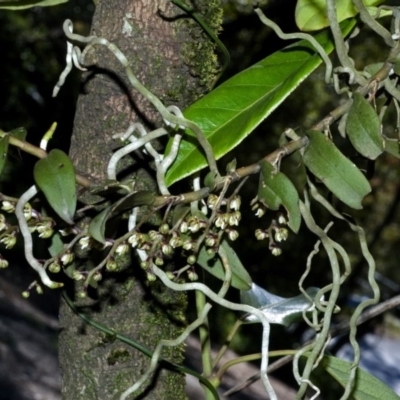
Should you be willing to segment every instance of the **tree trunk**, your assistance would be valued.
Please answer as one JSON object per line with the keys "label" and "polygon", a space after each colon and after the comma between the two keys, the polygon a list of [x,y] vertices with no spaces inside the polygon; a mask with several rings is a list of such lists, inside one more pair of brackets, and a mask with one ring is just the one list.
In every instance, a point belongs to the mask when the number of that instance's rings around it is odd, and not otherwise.
{"label": "tree trunk", "polygon": [[[138,79],[167,105],[174,104],[183,109],[210,88],[215,77],[216,63],[212,44],[198,25],[182,11],[166,0],[103,0],[97,4],[91,34],[106,38],[118,46],[127,57]],[[161,120],[155,109],[136,92],[129,87],[123,69],[112,53],[104,47],[98,47],[85,58],[98,68],[86,75],[82,93],[79,99],[72,140],[70,155],[79,172],[100,183],[104,179],[108,158],[119,144],[111,137],[117,133],[124,132],[133,121],[140,121],[150,127],[159,126]],[[59,341],[60,362],[63,381],[63,398],[67,400],[118,399],[120,394],[140,378],[149,365],[149,359],[138,351],[84,324],[64,303],[59,314],[61,329]],[[186,296],[165,290],[159,283],[147,285],[137,261],[133,260],[131,265],[121,273],[111,274],[104,273],[95,302],[92,297],[78,302],[91,317],[117,332],[130,337],[152,350],[161,338],[175,338],[181,331],[186,302]],[[140,398],[157,399],[184,399],[184,377],[167,371],[159,371],[153,380],[140,389],[143,393]],[[136,189],[154,190],[156,186],[150,174],[151,168],[143,168],[138,157],[135,162],[132,157],[130,166],[124,165],[126,171],[135,169]],[[221,20],[217,0],[198,0],[196,6],[198,11],[205,15],[210,26],[216,29]],[[182,348],[165,351],[163,356],[179,364],[182,360]],[[137,392],[129,398],[136,398]]]}

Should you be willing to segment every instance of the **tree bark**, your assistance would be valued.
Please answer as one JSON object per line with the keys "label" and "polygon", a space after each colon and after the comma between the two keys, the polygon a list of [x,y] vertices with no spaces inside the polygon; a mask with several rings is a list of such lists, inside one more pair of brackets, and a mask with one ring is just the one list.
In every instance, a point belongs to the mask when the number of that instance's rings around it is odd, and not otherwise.
{"label": "tree bark", "polygon": [[[213,45],[196,23],[167,0],[104,0],[97,3],[91,34],[106,38],[117,45],[127,57],[138,79],[167,105],[174,104],[183,109],[211,87],[216,71],[216,59],[213,53]],[[111,137],[117,133],[124,132],[132,122],[139,121],[150,127],[160,126],[161,120],[154,108],[137,93],[129,87],[123,69],[112,53],[104,47],[98,47],[86,57],[98,68],[85,75],[83,92],[79,98],[75,120],[70,155],[79,172],[100,183],[104,179],[108,158],[119,144]],[[63,303],[60,312],[60,322],[61,328],[59,340],[60,363],[63,382],[63,398],[67,400],[118,399],[120,394],[140,378],[149,365],[149,359],[138,351],[105,335],[101,332],[86,325]],[[185,295],[169,292],[159,284],[147,284],[136,259],[121,273],[105,275],[95,296],[78,302],[91,317],[117,332],[130,337],[150,349],[154,349],[160,339],[176,338],[182,330],[186,300]],[[158,399],[184,399],[184,377],[167,371],[159,371],[154,378],[141,389],[142,394],[139,398]],[[156,186],[151,176],[151,169],[132,157],[129,165],[124,165],[124,171],[134,170],[135,189],[155,190]],[[196,2],[197,9],[205,15],[210,26],[218,30],[221,15],[217,0],[202,0]],[[182,348],[165,351],[163,356],[179,364],[182,360]],[[138,398],[136,393],[129,398]]]}

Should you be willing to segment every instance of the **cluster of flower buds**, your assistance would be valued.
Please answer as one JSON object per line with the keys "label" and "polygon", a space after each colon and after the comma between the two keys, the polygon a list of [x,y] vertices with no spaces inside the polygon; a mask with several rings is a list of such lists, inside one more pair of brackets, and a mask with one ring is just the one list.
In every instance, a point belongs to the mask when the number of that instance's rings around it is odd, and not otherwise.
{"label": "cluster of flower buds", "polygon": [[[282,249],[276,244],[281,242],[286,241],[289,235],[289,231],[286,227],[287,221],[283,214],[279,214],[277,223],[274,219],[270,224],[269,228],[265,229],[256,229],[255,234],[257,240],[263,240],[269,238],[269,248],[274,256],[278,256],[282,254]],[[260,208],[258,207],[255,209],[260,210]]]}

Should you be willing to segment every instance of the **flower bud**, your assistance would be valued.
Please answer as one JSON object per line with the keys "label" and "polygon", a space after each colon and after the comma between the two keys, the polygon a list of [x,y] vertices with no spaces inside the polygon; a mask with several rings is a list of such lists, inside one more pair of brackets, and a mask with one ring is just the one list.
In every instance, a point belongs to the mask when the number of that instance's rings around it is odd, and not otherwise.
{"label": "flower bud", "polygon": [[257,240],[263,240],[268,237],[268,233],[263,230],[259,229],[258,228],[255,232],[255,236]]}
{"label": "flower bud", "polygon": [[229,217],[229,215],[227,219],[226,216],[228,214],[221,214],[215,218],[214,223],[216,227],[222,229],[220,230],[224,230],[226,227],[228,223]]}
{"label": "flower bud", "polygon": [[231,241],[235,241],[239,236],[239,235],[238,231],[231,229],[229,230],[228,231],[228,236]]}
{"label": "flower bud", "polygon": [[195,245],[195,242],[191,241],[192,240],[188,240],[184,242],[182,246],[184,250],[188,251],[193,249]]}
{"label": "flower bud", "polygon": [[66,251],[61,257],[61,263],[64,265],[70,264],[74,259],[74,254],[69,251]]}
{"label": "flower bud", "polygon": [[173,280],[171,281],[175,280],[175,276],[172,272],[168,271],[167,273],[166,271],[166,274],[169,280]]}
{"label": "flower bud", "polygon": [[92,279],[97,282],[98,282],[102,280],[102,274],[98,271],[97,271],[93,274]]}
{"label": "flower bud", "polygon": [[213,248],[208,248],[206,251],[209,256],[214,256],[216,254],[216,250]]}
{"label": "flower bud", "polygon": [[188,273],[188,279],[191,281],[197,281],[198,279],[198,275],[195,271],[191,270],[189,270]]}
{"label": "flower bud", "polygon": [[72,274],[72,279],[76,280],[74,281],[79,281],[84,279],[85,277],[82,273],[78,271],[74,271]]}
{"label": "flower bud", "polygon": [[85,250],[86,249],[90,250],[91,246],[91,237],[87,236],[83,236],[78,242],[80,246],[81,250]]}
{"label": "flower bud", "polygon": [[153,282],[156,281],[157,278],[155,274],[151,273],[147,273],[147,279],[149,282]]}
{"label": "flower bud", "polygon": [[170,239],[169,244],[174,248],[181,247],[183,245],[183,241],[181,237],[175,235]]}
{"label": "flower bud", "polygon": [[22,297],[27,298],[29,298],[30,294],[30,292],[28,291],[23,291],[22,293]]}
{"label": "flower bud", "polygon": [[[148,233],[149,239],[153,242],[161,239],[162,238],[162,234],[159,232],[154,230],[150,230]],[[160,228],[161,230],[161,227]]]}
{"label": "flower bud", "polygon": [[279,242],[287,240],[289,233],[289,231],[285,228],[278,228],[275,233],[274,237],[277,242]]}
{"label": "flower bud", "polygon": [[161,266],[164,265],[164,260],[162,258],[158,257],[157,257],[154,262],[157,266]]}
{"label": "flower bud", "polygon": [[128,238],[128,243],[130,243],[133,249],[134,248],[139,244],[139,242],[141,233],[135,232]]}
{"label": "flower bud", "polygon": [[278,256],[282,254],[282,250],[278,247],[273,247],[271,251],[271,252],[274,256]]}
{"label": "flower bud", "polygon": [[13,234],[6,234],[0,239],[0,243],[2,243],[5,245],[6,249],[10,249],[14,247],[16,243],[17,239],[16,238]]}
{"label": "flower bud", "polygon": [[278,218],[278,223],[282,225],[286,225],[287,223],[286,217],[282,214],[280,214]]}
{"label": "flower bud", "polygon": [[80,291],[77,293],[77,297],[81,299],[86,298],[87,295],[85,291]]}
{"label": "flower bud", "polygon": [[106,269],[111,272],[114,272],[118,270],[118,265],[116,261],[112,258],[111,258],[107,261],[106,265]]}
{"label": "flower bud", "polygon": [[210,194],[207,200],[207,204],[210,209],[214,209],[214,208],[218,201],[218,196],[214,194]]}
{"label": "flower bud", "polygon": [[125,242],[123,242],[118,245],[115,251],[115,252],[118,256],[122,256],[128,253],[129,249],[129,245]]}
{"label": "flower bud", "polygon": [[48,266],[50,272],[55,273],[56,273],[60,272],[61,268],[59,262],[57,261],[53,261],[49,266],[49,268]]}
{"label": "flower bud", "polygon": [[170,229],[169,225],[167,223],[163,223],[159,228],[159,232],[164,235],[168,234]]}
{"label": "flower bud", "polygon": [[8,267],[9,264],[8,261],[0,256],[0,269],[4,269]]}
{"label": "flower bud", "polygon": [[161,249],[163,253],[163,254],[168,255],[174,254],[173,253],[174,251],[171,245],[169,244],[163,244]]}
{"label": "flower bud", "polygon": [[30,204],[28,203],[26,203],[24,207],[24,209],[23,213],[26,220],[27,221],[29,221],[32,217],[32,208]]}
{"label": "flower bud", "polygon": [[[46,228],[48,229],[44,229],[39,233],[39,237],[43,239],[45,239],[49,238],[54,234],[54,230],[51,228]],[[39,229],[36,230],[39,232]]]}
{"label": "flower bud", "polygon": [[186,233],[188,230],[188,223],[186,221],[182,221],[179,227],[180,232],[182,233]]}
{"label": "flower bud", "polygon": [[7,200],[5,200],[2,202],[2,206],[1,209],[9,213],[13,213],[15,210],[15,203],[11,202]]}
{"label": "flower bud", "polygon": [[237,195],[231,200],[230,205],[230,209],[236,211],[238,211],[240,209],[241,203],[241,197],[238,195]]}
{"label": "flower bud", "polygon": [[217,237],[215,235],[211,234],[209,234],[205,239],[205,245],[208,247],[214,247],[216,245],[217,241]]}
{"label": "flower bud", "polygon": [[200,223],[198,218],[193,216],[191,216],[188,221],[188,230],[189,230],[193,233],[195,233],[199,231],[200,229]]}
{"label": "flower bud", "polygon": [[196,261],[197,260],[195,255],[191,255],[187,258],[187,262],[189,265],[193,265]]}

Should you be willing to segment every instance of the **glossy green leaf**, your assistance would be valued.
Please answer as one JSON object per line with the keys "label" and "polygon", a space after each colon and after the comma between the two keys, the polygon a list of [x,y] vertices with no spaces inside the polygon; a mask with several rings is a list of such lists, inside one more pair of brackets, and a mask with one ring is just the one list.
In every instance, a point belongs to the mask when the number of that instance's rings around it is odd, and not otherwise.
{"label": "glossy green leaf", "polygon": [[[187,119],[194,121],[202,130],[212,146],[217,160],[235,147],[247,136],[293,92],[321,63],[321,59],[307,41],[301,41],[277,52],[228,80],[185,110],[184,115]],[[169,185],[201,169],[207,165],[205,157],[192,133],[188,131],[181,143],[177,158],[167,173],[166,182]],[[328,32],[322,32],[315,37],[328,53],[332,51],[333,45]],[[343,35],[347,35],[355,25],[355,21],[347,21],[342,25]]]}
{"label": "glossy green leaf", "polygon": [[[280,324],[286,326],[290,326],[293,322],[298,322],[302,320],[304,311],[311,311],[314,307],[307,297],[302,294],[291,298],[285,298],[274,295],[264,289],[253,283],[251,289],[247,291],[241,290],[241,303],[249,305],[259,309],[264,315],[270,323]],[[254,323],[259,322],[259,319],[255,316],[251,314],[246,314],[241,319],[246,323]],[[308,295],[313,301],[319,289],[317,288],[311,287],[306,290]]]}
{"label": "glossy green leaf", "polygon": [[374,160],[383,152],[383,139],[381,135],[381,124],[378,115],[370,103],[359,93],[355,93],[353,97],[353,103],[349,111],[346,123],[346,131],[352,144],[359,153],[368,158]]}
{"label": "glossy green leaf", "polygon": [[[232,278],[231,285],[237,289],[242,290],[247,290],[251,288],[252,281],[250,276],[242,264],[240,260],[232,248],[227,241],[223,240],[221,244],[227,255],[228,260],[232,273]],[[225,271],[218,254],[211,256],[207,253],[207,250],[204,245],[200,250],[197,259],[198,264],[212,275],[224,281]]]}
{"label": "glossy green leaf", "polygon": [[[296,23],[300,30],[305,31],[315,31],[329,26],[326,8],[326,0],[298,0],[296,5],[295,16]],[[336,8],[338,23],[359,14],[357,10],[354,6],[352,0],[336,0]],[[374,6],[383,2],[383,0],[364,0],[363,3],[368,7]]]}
{"label": "glossy green leaf", "polygon": [[9,142],[9,135],[5,135],[4,137],[0,139],[0,176],[2,172],[6,162],[8,152]]}
{"label": "glossy green leaf", "polygon": [[75,173],[73,165],[68,156],[61,150],[55,149],[50,151],[47,157],[38,161],[35,165],[34,170],[34,178],[37,185],[44,194],[51,207],[67,223],[72,224],[76,208],[77,199],[76,190]]}
{"label": "glossy green leaf", "polygon": [[[399,400],[400,398],[395,392],[384,383],[369,373],[357,367],[357,375],[354,389],[350,398],[353,400]],[[351,363],[332,356],[324,356],[318,368],[322,368],[328,372],[342,387],[345,387],[348,381],[351,367]]]}
{"label": "glossy green leaf", "polygon": [[88,229],[89,233],[94,239],[103,244],[105,244],[105,235],[106,223],[110,218],[118,213],[128,209],[143,205],[150,205],[154,199],[154,193],[147,191],[141,191],[139,192],[131,193],[120,199],[110,206],[105,209],[94,218],[91,222]]}
{"label": "glossy green leaf", "polygon": [[53,6],[67,2],[69,0],[0,0],[0,9],[15,10],[20,10],[39,6],[40,7],[49,6]]}
{"label": "glossy green leaf", "polygon": [[279,172],[268,162],[264,160],[260,162],[260,179],[258,191],[258,200],[268,208],[274,210],[278,210],[282,205],[286,210],[289,218],[288,225],[296,234],[299,229],[301,221],[301,216],[299,208],[299,197],[296,189],[292,182],[283,173]]}
{"label": "glossy green leaf", "polygon": [[368,181],[359,169],[349,159],[345,157],[329,138],[320,132],[312,131],[307,132],[310,142],[304,151],[303,158],[305,164],[312,173],[324,183],[333,194],[350,207],[357,209],[362,209],[362,199],[372,190]]}

